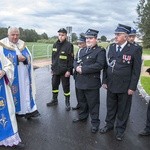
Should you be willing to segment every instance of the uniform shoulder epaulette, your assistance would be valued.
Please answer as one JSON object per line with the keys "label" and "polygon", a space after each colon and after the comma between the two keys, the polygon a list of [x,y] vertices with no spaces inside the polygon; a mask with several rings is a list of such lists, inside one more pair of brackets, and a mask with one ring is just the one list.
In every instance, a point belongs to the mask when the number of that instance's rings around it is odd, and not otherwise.
{"label": "uniform shoulder epaulette", "polygon": [[139,44],[135,43],[134,44],[135,46],[139,46]]}
{"label": "uniform shoulder epaulette", "polygon": [[116,46],[116,43],[112,43],[108,46]]}
{"label": "uniform shoulder epaulette", "polygon": [[104,50],[106,49],[102,46],[99,46],[100,50]]}
{"label": "uniform shoulder epaulette", "polygon": [[102,49],[106,49],[102,46],[98,46]]}

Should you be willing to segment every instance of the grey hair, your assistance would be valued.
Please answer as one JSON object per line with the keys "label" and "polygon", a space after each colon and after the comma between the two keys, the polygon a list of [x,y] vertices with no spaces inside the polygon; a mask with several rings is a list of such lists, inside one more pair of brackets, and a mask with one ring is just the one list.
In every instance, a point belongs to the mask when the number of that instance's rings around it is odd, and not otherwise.
{"label": "grey hair", "polygon": [[8,34],[9,36],[12,31],[16,31],[20,34],[19,28],[15,27],[12,27],[8,28]]}

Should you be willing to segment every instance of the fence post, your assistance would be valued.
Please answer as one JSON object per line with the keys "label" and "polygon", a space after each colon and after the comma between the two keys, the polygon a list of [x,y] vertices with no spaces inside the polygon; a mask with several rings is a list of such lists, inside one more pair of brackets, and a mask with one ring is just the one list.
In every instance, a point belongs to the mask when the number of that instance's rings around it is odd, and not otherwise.
{"label": "fence post", "polygon": [[34,60],[34,45],[32,45],[32,57]]}
{"label": "fence post", "polygon": [[50,43],[47,47],[47,56],[49,59],[50,56],[49,51]]}

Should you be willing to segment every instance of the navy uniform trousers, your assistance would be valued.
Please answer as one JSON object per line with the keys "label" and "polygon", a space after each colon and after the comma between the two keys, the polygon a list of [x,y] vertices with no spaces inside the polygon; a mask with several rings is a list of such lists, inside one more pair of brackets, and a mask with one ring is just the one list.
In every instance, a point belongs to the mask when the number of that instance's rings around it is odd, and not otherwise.
{"label": "navy uniform trousers", "polygon": [[97,89],[78,89],[78,99],[80,103],[80,109],[79,118],[84,119],[88,118],[89,113],[90,114],[91,120],[91,124],[96,127],[99,127],[100,122],[99,117],[99,111],[100,101],[99,99],[100,95],[99,88]]}
{"label": "navy uniform trousers", "polygon": [[107,124],[108,127],[110,128],[114,127],[115,120],[116,122],[116,131],[120,133],[124,133],[124,132],[126,128],[127,122],[130,112],[132,100],[132,96],[127,94],[128,93],[112,93],[112,92],[108,90],[107,93],[107,113],[106,120],[105,120]]}

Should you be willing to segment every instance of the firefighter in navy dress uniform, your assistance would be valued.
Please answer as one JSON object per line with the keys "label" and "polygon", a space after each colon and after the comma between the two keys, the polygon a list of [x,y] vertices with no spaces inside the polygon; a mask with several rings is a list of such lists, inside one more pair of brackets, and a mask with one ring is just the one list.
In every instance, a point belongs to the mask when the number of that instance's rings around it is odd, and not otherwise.
{"label": "firefighter in navy dress uniform", "polygon": [[78,96],[80,103],[80,111],[78,117],[73,120],[74,123],[82,121],[85,121],[88,117],[89,113],[90,114],[92,127],[91,128],[91,132],[95,134],[98,130],[100,122],[99,117],[100,96],[100,92],[99,90],[101,86],[100,73],[106,64],[106,54],[105,49],[103,49],[97,45],[97,38],[98,30],[88,29],[86,33],[85,32],[86,42],[86,46],[88,46],[80,51],[80,57],[79,55],[80,60],[75,60],[74,63],[74,67],[77,73],[76,78],[75,86],[78,90]]}
{"label": "firefighter in navy dress uniform", "polygon": [[62,85],[64,93],[65,98],[66,110],[69,111],[70,109],[70,75],[72,74],[73,64],[74,57],[73,46],[70,42],[67,41],[67,33],[66,29],[62,28],[58,31],[58,39],[56,43],[55,42],[53,46],[52,57],[52,63],[51,67],[52,73],[52,92],[53,96],[51,101],[48,104],[47,102],[47,106],[53,106],[58,104],[58,99],[59,87],[60,81],[62,81]]}
{"label": "firefighter in navy dress uniform", "polygon": [[[77,41],[77,42],[79,49],[77,52],[75,59],[77,59],[74,61],[79,61],[80,59],[79,55],[80,57],[80,51],[85,48],[86,48],[86,40],[85,35],[81,34],[80,35],[80,36],[78,40]],[[80,108],[80,104],[78,96],[78,90],[75,86],[76,97],[77,101],[77,105],[74,107],[72,107],[72,110],[78,110]],[[74,77],[76,83],[76,76],[77,72],[75,70],[74,73]]]}
{"label": "firefighter in navy dress uniform", "polygon": [[128,41],[138,47],[140,48],[138,48],[141,52],[142,54],[142,46],[140,45],[136,42],[135,41],[137,35],[136,34],[136,30],[133,28],[131,28],[131,32],[130,32],[128,37]]}
{"label": "firefighter in navy dress uniform", "polygon": [[107,67],[103,77],[103,86],[108,89],[107,90],[107,113],[105,121],[106,121],[106,126],[101,129],[100,128],[100,133],[106,133],[114,129],[114,124],[116,120],[115,128],[116,130],[116,140],[120,141],[124,138],[123,137],[126,127],[131,107],[132,100],[132,96],[137,87],[137,84],[140,76],[141,68],[141,53],[137,46],[128,42],[127,39],[128,39],[128,35],[132,28],[121,24],[120,23],[115,31],[115,43],[111,44],[107,49],[106,51]]}

